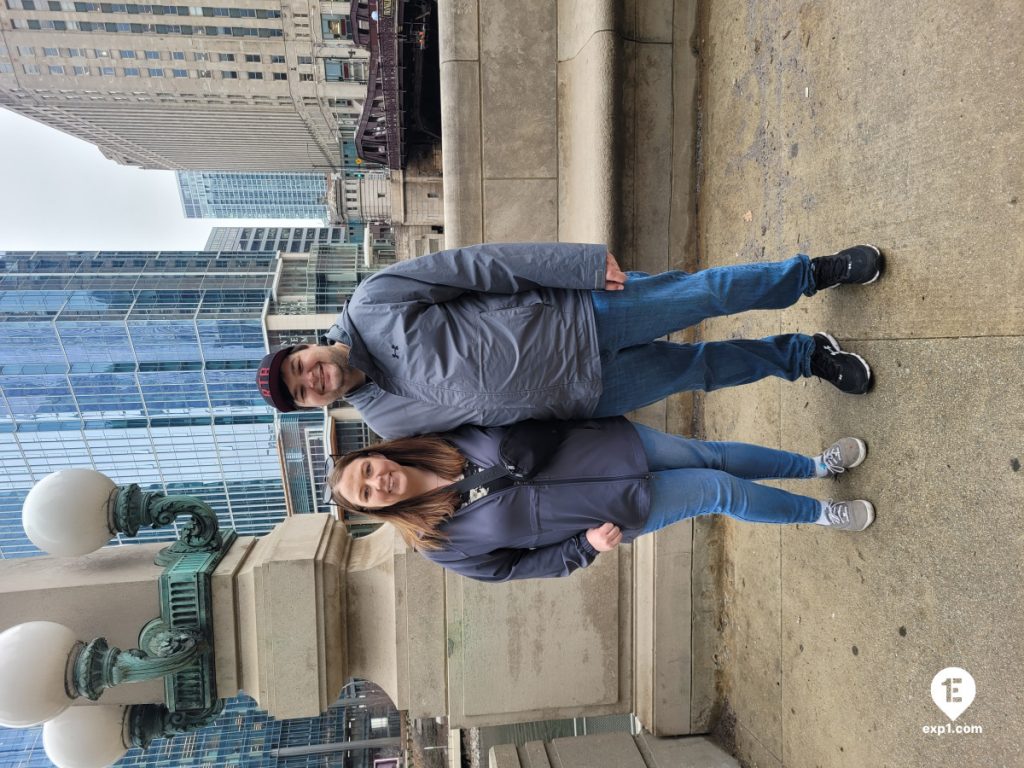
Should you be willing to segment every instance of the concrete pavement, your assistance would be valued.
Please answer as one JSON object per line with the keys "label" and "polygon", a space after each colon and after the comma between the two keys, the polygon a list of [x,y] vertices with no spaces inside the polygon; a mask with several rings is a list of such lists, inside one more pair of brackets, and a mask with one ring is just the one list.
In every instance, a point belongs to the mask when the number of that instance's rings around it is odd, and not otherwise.
{"label": "concrete pavement", "polygon": [[[873,364],[878,386],[865,397],[848,397],[813,379],[792,383],[769,381],[698,398],[699,425],[708,438],[740,439],[812,453],[846,433],[867,439],[870,457],[840,482],[816,481],[784,484],[809,495],[871,499],[877,507],[876,525],[862,534],[844,534],[807,526],[776,528],[718,521],[695,524],[695,603],[694,680],[705,665],[716,670],[715,689],[696,693],[717,733],[747,766],[792,768],[890,766],[1016,766],[1024,764],[1021,726],[1024,722],[1021,565],[1024,552],[1024,407],[1021,373],[1024,356],[1024,217],[1020,200],[1024,187],[1024,88],[1021,65],[1024,5],[1006,0],[953,6],[944,3],[710,2],[700,4],[700,148],[697,240],[701,267],[827,252],[852,242],[875,242],[889,253],[889,271],[878,285],[825,292],[783,312],[753,313],[708,322],[700,334],[710,339],[826,329]],[[965,667],[977,680],[977,698],[954,725],[982,727],[981,734],[924,734],[922,727],[949,723],[929,695],[933,675],[948,666]]]}

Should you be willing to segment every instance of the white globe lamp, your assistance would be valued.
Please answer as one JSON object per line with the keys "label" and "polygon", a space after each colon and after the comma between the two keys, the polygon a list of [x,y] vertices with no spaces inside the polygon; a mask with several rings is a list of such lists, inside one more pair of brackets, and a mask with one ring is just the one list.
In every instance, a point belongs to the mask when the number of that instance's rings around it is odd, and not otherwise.
{"label": "white globe lamp", "polygon": [[47,757],[59,768],[104,768],[111,765],[125,755],[129,746],[127,707],[112,705],[81,705],[71,707],[43,725],[43,743]]}
{"label": "white globe lamp", "polygon": [[31,542],[45,552],[60,556],[78,556],[91,553],[105,545],[115,534],[111,527],[109,506],[116,484],[103,473],[88,469],[62,469],[47,476],[33,486],[23,504],[23,527]]}
{"label": "white globe lamp", "polygon": [[38,725],[58,715],[71,704],[74,695],[69,692],[68,670],[70,657],[78,642],[74,632],[61,624],[45,621],[35,621],[14,626],[0,634],[0,725],[17,728]]}

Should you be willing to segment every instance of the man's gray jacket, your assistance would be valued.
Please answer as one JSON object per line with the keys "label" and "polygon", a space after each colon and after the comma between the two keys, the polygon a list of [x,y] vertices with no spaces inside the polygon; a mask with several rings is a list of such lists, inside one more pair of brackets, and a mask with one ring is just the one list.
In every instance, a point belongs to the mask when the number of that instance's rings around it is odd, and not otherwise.
{"label": "man's gray jacket", "polygon": [[466,423],[487,426],[510,424],[529,418],[554,419],[588,417],[602,395],[601,366],[591,291],[605,287],[607,249],[602,244],[487,244],[439,252],[393,265],[360,283],[327,337],[351,345],[350,363],[367,375],[369,382],[346,396],[374,432],[387,437],[447,431]]}

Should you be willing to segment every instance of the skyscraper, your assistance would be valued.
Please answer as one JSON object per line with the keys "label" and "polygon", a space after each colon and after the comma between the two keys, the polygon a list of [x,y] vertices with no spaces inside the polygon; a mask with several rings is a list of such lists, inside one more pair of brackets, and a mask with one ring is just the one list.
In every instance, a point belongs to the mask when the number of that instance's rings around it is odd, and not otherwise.
{"label": "skyscraper", "polygon": [[[21,531],[20,510],[31,485],[50,472],[65,467],[97,468],[121,483],[137,483],[145,489],[198,496],[212,506],[223,523],[245,534],[265,533],[286,514],[273,414],[253,385],[254,369],[265,350],[262,316],[274,278],[275,256],[269,253],[145,252],[0,253],[0,315],[5,343],[0,346],[0,558],[38,553]],[[139,536],[161,539],[176,537],[177,531],[146,531]]]}
{"label": "skyscraper", "polygon": [[321,227],[213,227],[204,250],[211,251],[231,250],[246,251],[281,251],[287,253],[308,253],[313,247],[324,245],[357,244],[363,242],[364,224],[349,221],[345,226]]}
{"label": "skyscraper", "polygon": [[[251,699],[242,695],[227,702],[224,711],[213,724],[197,732],[168,739],[156,739],[148,750],[132,749],[115,764],[119,768],[200,768],[229,766],[233,768],[316,768],[335,765],[350,768],[371,768],[374,758],[399,754],[399,748],[391,746],[351,751],[343,749],[344,741],[393,737],[400,735],[400,716],[382,691],[371,683],[353,681],[346,687],[344,704],[334,706],[318,717],[275,721]],[[10,729],[0,727],[0,766],[24,768],[53,768],[42,745],[42,728]],[[315,748],[325,744],[337,744],[337,752],[320,752]],[[283,748],[294,754],[279,754]]]}
{"label": "skyscraper", "polygon": [[366,91],[368,54],[352,44],[347,4],[298,2],[283,6],[258,0],[220,0],[212,6],[161,5],[61,0],[9,0],[0,5],[0,22],[5,30],[0,50],[0,105],[97,145],[104,155],[123,164],[162,169],[311,171],[338,169],[341,160],[337,136],[339,126],[351,126],[358,117]]}
{"label": "skyscraper", "polygon": [[250,173],[222,172],[178,171],[176,175],[183,210],[186,218],[316,218],[326,221],[328,217],[327,202],[329,179],[326,174],[316,173],[254,172]]}

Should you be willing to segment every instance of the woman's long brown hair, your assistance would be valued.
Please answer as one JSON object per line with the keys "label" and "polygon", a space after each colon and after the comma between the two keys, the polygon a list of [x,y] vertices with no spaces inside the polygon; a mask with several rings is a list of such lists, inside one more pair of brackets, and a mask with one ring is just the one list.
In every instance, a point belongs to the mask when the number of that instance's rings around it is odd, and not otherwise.
{"label": "woman's long brown hair", "polygon": [[355,460],[377,454],[400,464],[431,471],[446,479],[455,479],[463,473],[466,458],[453,446],[437,436],[427,435],[386,441],[350,452],[337,459],[327,478],[334,502],[344,511],[361,513],[395,526],[411,548],[432,550],[440,549],[445,537],[438,529],[454,511],[459,503],[459,495],[443,487],[414,498],[402,501],[388,507],[373,509],[364,508],[345,499],[337,491],[344,469]]}

